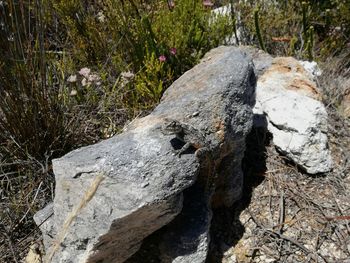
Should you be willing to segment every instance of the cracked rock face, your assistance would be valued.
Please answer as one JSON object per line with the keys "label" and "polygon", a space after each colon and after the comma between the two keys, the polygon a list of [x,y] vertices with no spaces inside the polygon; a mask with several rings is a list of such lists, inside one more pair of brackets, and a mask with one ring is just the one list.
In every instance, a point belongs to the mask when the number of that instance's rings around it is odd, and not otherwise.
{"label": "cracked rock face", "polygon": [[[298,61],[292,58],[276,58],[272,60],[272,66],[267,69],[259,79],[257,85],[257,102],[254,109],[256,126],[268,126],[268,130],[273,134],[273,141],[278,150],[303,169],[310,174],[324,173],[332,170],[332,162],[330,152],[328,148],[327,129],[327,113],[323,104],[319,101],[320,95],[315,84],[308,73]],[[267,121],[263,122],[266,116]]]}
{"label": "cracked rock face", "polygon": [[[199,260],[192,262],[205,262],[208,250],[212,195],[218,205],[229,205],[239,197],[242,190],[242,174],[240,166],[245,147],[245,138],[252,126],[253,118],[252,107],[255,101],[255,75],[250,58],[240,49],[233,47],[220,47],[209,52],[199,65],[188,71],[173,84],[165,93],[160,104],[149,116],[133,121],[122,134],[96,144],[75,150],[60,158],[52,161],[56,181],[55,198],[53,204],[38,213],[35,218],[39,225],[53,211],[53,215],[41,225],[47,255],[53,255],[52,262],[72,263],[70,262],[123,262],[132,256],[140,247],[145,238],[164,226],[168,225],[159,245],[162,254],[158,257],[165,262],[188,262],[195,258]],[[174,150],[182,147],[176,136],[163,134],[161,130],[164,120],[169,118],[185,123],[206,137],[203,147],[209,149],[209,158],[201,160],[195,156],[196,149],[191,149],[179,157],[173,154]],[[218,181],[216,194],[205,182],[211,183],[214,173]],[[181,229],[176,228],[177,224],[183,225]]]}

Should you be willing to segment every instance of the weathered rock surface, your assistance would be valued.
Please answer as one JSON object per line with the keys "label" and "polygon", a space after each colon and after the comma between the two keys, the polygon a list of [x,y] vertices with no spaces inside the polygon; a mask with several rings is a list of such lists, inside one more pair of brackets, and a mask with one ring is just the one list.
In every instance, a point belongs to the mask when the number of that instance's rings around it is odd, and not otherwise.
{"label": "weathered rock surface", "polygon": [[[210,205],[212,176],[218,180],[218,194],[214,195],[217,205],[229,205],[239,197],[242,190],[242,173],[240,169],[240,163],[245,149],[245,137],[251,129],[253,116],[251,108],[254,104],[255,88],[255,77],[252,64],[246,54],[235,47],[220,47],[209,52],[199,65],[187,72],[172,85],[165,93],[160,104],[149,116],[135,121],[121,134],[97,144],[81,148],[53,161],[53,165],[56,181],[55,197],[53,205],[54,215],[42,225],[48,255],[54,246],[49,247],[53,240],[60,243],[51,262],[123,262],[138,250],[143,239],[158,229],[168,224],[178,215],[174,224],[169,225],[160,246],[167,249],[160,257],[166,262],[204,262],[208,250],[211,210]],[[173,154],[174,149],[181,148],[183,144],[172,135],[164,135],[160,128],[165,119],[175,119],[190,125],[205,136],[205,147],[209,149],[210,158],[202,159],[196,158],[194,149],[190,149],[180,157]],[[187,192],[184,203],[184,190],[190,191],[193,184],[195,189],[201,189],[203,196],[197,196],[198,203],[191,203],[191,196],[196,196],[195,192]],[[95,179],[102,176],[103,180],[97,185],[91,185]],[[72,223],[62,228],[67,218],[73,218]],[[231,169],[227,169],[226,165],[239,164]],[[176,224],[185,226],[181,229],[176,230]],[[44,217],[39,213],[37,222]],[[41,212],[47,215],[49,208]],[[74,214],[69,214],[78,206]],[[185,243],[195,241],[189,246]],[[58,238],[64,233],[64,238]]]}
{"label": "weathered rock surface", "polygon": [[273,61],[273,57],[264,51],[251,46],[241,46],[240,48],[252,58],[255,68],[255,73],[257,77],[259,77],[264,74],[266,70],[268,70],[271,66]]}
{"label": "weathered rock surface", "polygon": [[254,109],[256,126],[261,126],[266,125],[262,117],[267,116],[268,129],[273,135],[273,141],[279,151],[284,154],[308,173],[312,174],[328,172],[332,167],[332,162],[330,152],[328,148],[327,131],[327,113],[323,104],[319,101],[320,97],[316,84],[312,81],[311,77],[297,60],[290,58],[275,58],[270,66],[259,79],[257,85],[257,102]]}
{"label": "weathered rock surface", "polygon": [[210,236],[209,232],[212,218],[212,213],[207,199],[203,190],[196,186],[185,192],[184,207],[180,215],[167,226],[167,231],[161,236],[161,240],[159,244],[161,262],[166,263],[173,263],[190,262],[195,263],[206,262],[208,252],[209,248]]}

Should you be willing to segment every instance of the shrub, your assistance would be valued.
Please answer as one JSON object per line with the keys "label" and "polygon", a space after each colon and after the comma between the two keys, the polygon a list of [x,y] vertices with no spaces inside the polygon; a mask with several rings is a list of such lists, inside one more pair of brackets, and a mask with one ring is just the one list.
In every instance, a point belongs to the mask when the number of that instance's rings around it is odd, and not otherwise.
{"label": "shrub", "polygon": [[37,208],[44,203],[43,197],[49,193],[50,177],[49,159],[53,153],[60,154],[67,150],[65,142],[69,141],[65,132],[67,125],[61,104],[59,92],[62,83],[59,77],[60,73],[54,64],[48,63],[53,55],[45,53],[44,26],[42,22],[42,11],[39,7],[37,2],[32,4],[14,1],[1,2],[0,9],[0,89],[0,156],[1,160],[0,169],[1,198],[0,215],[0,226],[1,248],[8,243],[12,250],[1,249],[2,260],[6,262],[18,258],[14,251],[12,255],[7,251],[13,251],[14,243],[25,237],[33,226],[32,220],[28,220]]}
{"label": "shrub", "polygon": [[13,1],[4,3],[0,11],[3,26],[0,31],[1,37],[1,76],[0,107],[1,111],[0,126],[2,132],[0,137],[3,147],[1,153],[12,157],[16,156],[23,158],[28,155],[40,160],[46,153],[62,147],[62,143],[57,141],[63,138],[64,118],[59,94],[62,83],[58,77],[60,73],[54,64],[49,64],[50,56],[44,52],[44,26],[41,19],[42,14],[40,9]]}
{"label": "shrub", "polygon": [[349,42],[350,29],[350,6],[347,0],[309,1],[305,1],[305,4],[298,0],[288,1],[275,1],[260,0],[256,1],[248,1],[240,2],[234,5],[234,9],[240,14],[240,29],[243,34],[243,44],[252,44],[258,46],[258,38],[255,33],[256,27],[254,24],[254,11],[259,6],[259,23],[261,35],[263,36],[265,47],[269,53],[277,55],[294,55],[299,58],[305,59],[316,56],[315,58],[324,59],[333,54],[338,54],[345,48]]}
{"label": "shrub", "polygon": [[[146,94],[144,92],[147,88],[151,93],[160,94],[172,81],[194,65],[210,49],[222,43],[228,34],[232,33],[233,29],[232,23],[229,17],[218,17],[215,23],[209,23],[211,14],[209,9],[205,8],[201,0],[178,0],[173,7],[169,7],[166,1],[157,1],[147,2],[138,0],[120,1],[106,1],[102,3],[91,2],[88,6],[85,1],[60,1],[52,2],[51,6],[60,27],[65,28],[66,32],[61,41],[70,43],[64,49],[73,56],[74,65],[82,67],[88,65],[106,76],[109,85],[116,82],[122,72],[130,71],[139,77],[135,78],[138,83],[134,82],[127,86],[133,94],[127,98],[127,104],[138,105],[143,109],[152,107],[158,102],[160,95],[154,96],[151,104],[148,97],[145,101],[148,106],[143,105],[139,98]],[[149,59],[165,56],[167,59],[162,68],[166,73],[160,73],[158,67],[150,67]],[[145,80],[146,76],[151,76],[153,80]],[[170,50],[176,50],[176,55],[171,54]],[[162,91],[158,91],[161,79]],[[157,90],[151,92],[152,86]],[[138,95],[133,93],[141,91]],[[160,79],[155,79],[158,74]],[[163,80],[163,75],[168,77]],[[154,68],[156,72],[150,72]],[[136,101],[130,101],[133,97]],[[143,83],[139,83],[142,79]]]}

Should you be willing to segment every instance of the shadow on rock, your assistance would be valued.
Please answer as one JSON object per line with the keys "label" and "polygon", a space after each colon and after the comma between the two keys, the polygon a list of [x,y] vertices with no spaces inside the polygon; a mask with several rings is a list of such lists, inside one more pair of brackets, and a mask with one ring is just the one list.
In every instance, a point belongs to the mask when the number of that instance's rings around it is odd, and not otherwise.
{"label": "shadow on rock", "polygon": [[244,158],[242,162],[244,177],[244,184],[242,198],[238,201],[230,208],[224,207],[217,208],[213,210],[213,215],[211,231],[211,245],[207,263],[221,263],[225,257],[225,252],[235,246],[243,236],[245,229],[239,219],[240,213],[249,206],[251,199],[253,189],[263,182],[264,178],[264,174],[267,170],[266,165],[266,146],[268,146],[272,138],[265,127],[260,127],[258,128],[253,128],[251,132],[246,139],[246,149]]}
{"label": "shadow on rock", "polygon": [[207,255],[206,251],[208,251],[207,246],[209,238],[209,230],[212,213],[207,205],[208,201],[203,199],[203,188],[197,183],[184,191],[183,211],[171,222],[145,239],[139,251],[126,261],[128,263],[151,262],[173,262],[176,258],[176,262],[189,262],[188,259],[198,262],[204,262]]}

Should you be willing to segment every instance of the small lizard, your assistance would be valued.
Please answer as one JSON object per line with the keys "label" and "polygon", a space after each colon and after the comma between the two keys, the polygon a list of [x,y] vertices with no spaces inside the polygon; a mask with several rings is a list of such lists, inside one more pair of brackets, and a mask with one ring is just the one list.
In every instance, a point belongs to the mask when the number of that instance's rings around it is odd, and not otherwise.
{"label": "small lizard", "polygon": [[195,128],[186,123],[182,123],[176,120],[166,120],[164,124],[162,125],[161,130],[163,134],[168,135],[175,135],[177,139],[186,144],[182,148],[177,151],[176,155],[180,156],[187,150],[192,147],[196,150],[195,155],[199,158],[201,158],[203,152],[207,152],[206,143],[206,139],[204,135],[199,131]]}
{"label": "small lizard", "polygon": [[175,135],[178,140],[182,141],[185,144],[181,149],[177,151],[176,155],[180,156],[187,150],[192,147],[196,150],[195,155],[200,162],[201,166],[200,177],[200,181],[204,184],[206,193],[211,192],[215,187],[216,171],[213,158],[210,151],[208,147],[209,143],[204,134],[192,126],[188,124],[180,122],[176,120],[166,120],[161,129],[162,133],[166,135]]}

